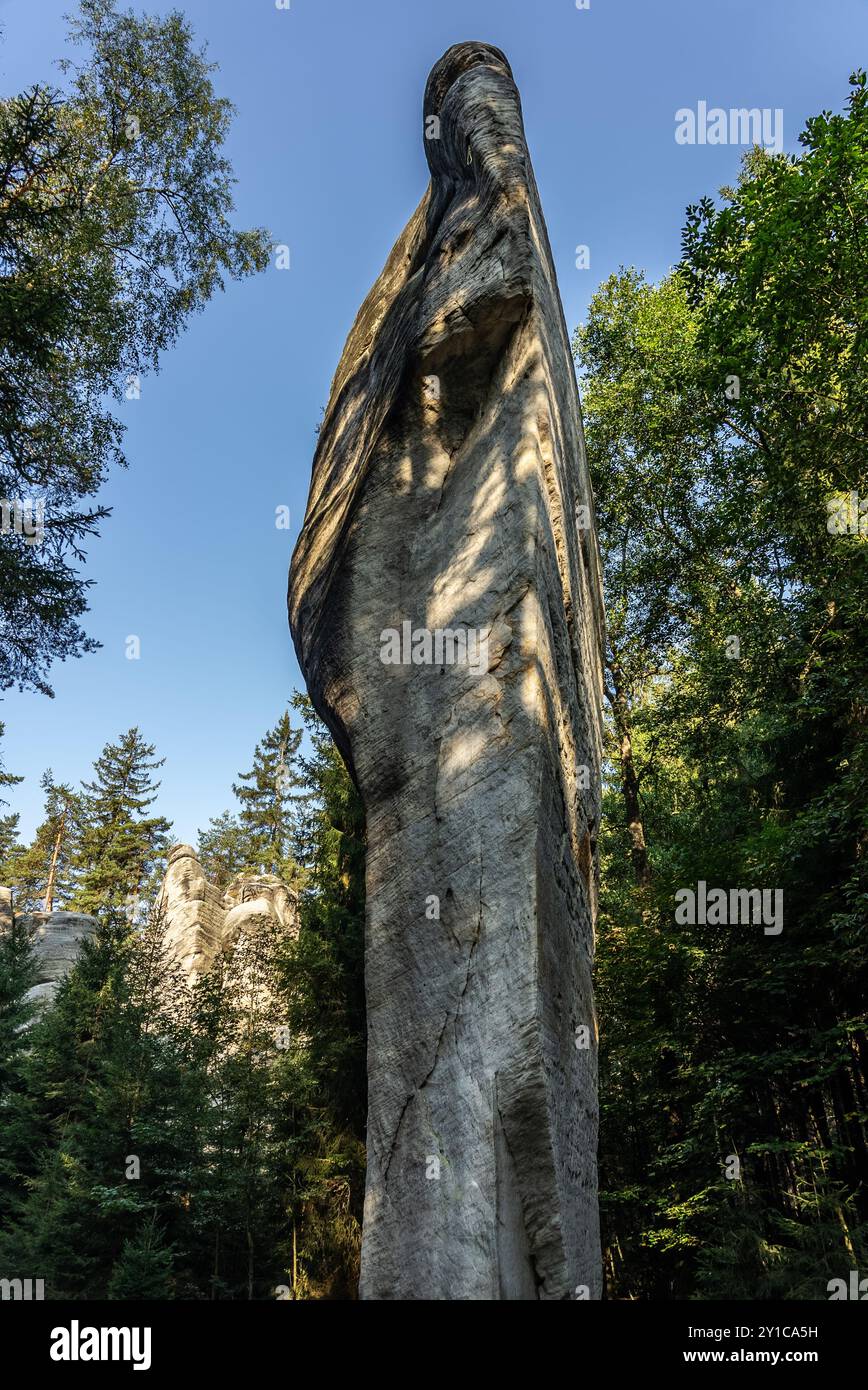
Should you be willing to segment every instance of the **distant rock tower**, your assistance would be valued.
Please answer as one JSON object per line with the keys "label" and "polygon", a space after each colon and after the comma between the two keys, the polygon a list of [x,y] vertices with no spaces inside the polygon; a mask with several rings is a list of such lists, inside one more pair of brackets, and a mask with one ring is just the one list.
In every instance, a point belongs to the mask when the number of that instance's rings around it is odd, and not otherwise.
{"label": "distant rock tower", "polygon": [[428,77],[422,131],[432,181],[356,317],[337,370],[318,441],[306,517],[290,569],[289,616],[296,649],[316,709],[328,724],[364,798],[368,834],[366,948],[369,1104],[361,1295],[365,1299],[563,1300],[601,1296],[601,1267],[597,1199],[597,1042],[591,978],[597,886],[604,622],[593,507],[572,357],[513,76],[503,53],[483,43],[463,43],[447,52]]}
{"label": "distant rock tower", "polygon": [[242,933],[255,929],[256,923],[264,919],[275,923],[288,934],[297,935],[299,922],[297,895],[277,876],[245,873],[237,876],[224,891],[209,884],[195,851],[190,845],[178,844],[169,853],[166,874],[157,907],[164,915],[166,944],[191,984],[211,967],[219,952],[232,947]]}
{"label": "distant rock tower", "polygon": [[83,942],[93,935],[97,927],[96,919],[88,915],[59,910],[48,913],[39,911],[26,914],[14,914],[14,890],[0,887],[0,934],[11,929],[16,918],[25,924],[32,938],[37,969],[37,982],[28,993],[28,999],[42,1008],[53,999],[59,984],[75,963]]}
{"label": "distant rock tower", "polygon": [[[270,875],[240,874],[223,891],[208,883],[193,847],[178,844],[169,852],[167,871],[157,904],[164,916],[166,944],[190,984],[211,967],[219,951],[231,949],[245,932],[252,932],[263,919],[277,924],[283,931],[296,936],[299,925],[297,894],[280,879]],[[83,942],[96,932],[97,918],[72,911],[22,913],[19,919],[27,925],[34,943],[38,974],[37,982],[27,996],[43,1007],[52,999],[60,982],[76,962]],[[11,929],[15,919],[12,889],[0,886],[0,934]]]}

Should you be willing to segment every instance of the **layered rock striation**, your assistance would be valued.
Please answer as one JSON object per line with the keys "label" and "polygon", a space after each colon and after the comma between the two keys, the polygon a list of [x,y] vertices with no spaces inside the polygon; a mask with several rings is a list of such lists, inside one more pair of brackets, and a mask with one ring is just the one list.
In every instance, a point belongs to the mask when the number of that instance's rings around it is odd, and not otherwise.
{"label": "layered rock striation", "polygon": [[87,915],[63,910],[15,914],[13,889],[0,888],[0,933],[11,930],[16,919],[27,927],[33,943],[36,972],[36,982],[26,995],[29,1001],[41,1007],[51,1002],[61,981],[76,962],[83,942],[91,937],[97,928],[96,919]]}
{"label": "layered rock striation", "polygon": [[170,850],[164,883],[158,900],[158,911],[163,915],[166,946],[178,962],[188,982],[192,984],[211,967],[219,952],[232,949],[242,935],[255,930],[258,923],[266,920],[291,935],[298,932],[298,896],[276,875],[239,874],[223,891],[208,882],[195,851],[190,845],[178,844]]}
{"label": "layered rock striation", "polygon": [[296,649],[315,706],[329,726],[364,798],[368,834],[366,948],[369,1108],[361,1296],[368,1299],[566,1299],[601,1295],[596,1173],[596,1029],[591,985],[600,797],[603,612],[592,503],[575,377],[546,229],[525,138],[518,92],[504,54],[482,43],[451,48],[430,74],[424,98],[423,135],[432,181],[356,317],[337,370],[316,450],[307,513],[290,569],[289,616]]}

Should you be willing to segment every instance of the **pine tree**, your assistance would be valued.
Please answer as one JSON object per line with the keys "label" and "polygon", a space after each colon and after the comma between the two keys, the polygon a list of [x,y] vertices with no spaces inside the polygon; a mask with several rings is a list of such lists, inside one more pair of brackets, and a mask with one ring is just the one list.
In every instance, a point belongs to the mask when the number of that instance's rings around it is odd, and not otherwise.
{"label": "pine tree", "polygon": [[302,1013],[293,1030],[309,1037],[320,1079],[341,1127],[362,1134],[366,1115],[366,1016],[364,984],[365,820],[360,796],[327,729],[315,713],[308,695],[296,694],[293,703],[308,730],[312,754],[300,762],[311,793],[306,804],[313,861],[300,900],[302,926],[294,963],[307,978],[297,1000]]}
{"label": "pine tree", "polygon": [[250,850],[260,871],[293,878],[293,851],[300,810],[309,794],[304,788],[304,780],[299,768],[299,752],[303,734],[301,729],[293,730],[289,714],[285,712],[277,724],[255,747],[252,771],[239,774],[239,782],[232,785],[241,806],[239,820],[241,828],[249,835]]}
{"label": "pine tree", "polygon": [[[0,1239],[0,1266],[39,1270],[51,1297],[86,1298],[120,1296],[137,1272],[147,1282],[139,1296],[169,1296],[147,1294],[168,1267],[157,1249],[194,1248],[185,1200],[201,1162],[201,1132],[207,1104],[202,1075],[193,1062],[183,988],[163,946],[164,926],[154,913],[141,931],[132,933],[124,923],[104,926],[84,945],[76,966],[60,984],[55,1001],[29,1033],[25,1066],[26,1102],[12,1111],[18,1126],[0,1130],[0,1153],[17,1165],[18,1191],[24,1193]],[[147,1255],[145,1232],[153,1228],[163,1233]]]}
{"label": "pine tree", "polygon": [[355,1298],[357,1290],[365,1165],[366,1073],[366,1026],[364,984],[365,824],[362,801],[330,736],[306,694],[296,694],[292,703],[303,719],[312,753],[299,761],[310,792],[302,821],[308,845],[307,870],[300,898],[301,931],[297,940],[287,944],[284,954],[284,985],[290,1034],[298,1043],[287,1064],[295,1063],[298,1099],[294,1107],[295,1162],[290,1199],[293,1227],[286,1263],[296,1272],[290,1282],[296,1298]]}
{"label": "pine tree", "polygon": [[55,784],[50,768],[44,773],[41,784],[45,796],[44,817],[29,847],[20,847],[9,856],[7,867],[9,880],[14,890],[17,911],[52,911],[55,906],[68,904],[74,891],[75,845],[80,819],[80,799],[67,784]]}
{"label": "pine tree", "polygon": [[[17,846],[19,818],[18,814],[0,816],[0,884],[6,885],[7,879],[9,858]],[[18,784],[24,779],[9,773],[4,769],[2,755],[0,753],[0,789]],[[0,739],[2,739],[5,727],[3,723],[0,723]],[[0,807],[9,804],[0,795]]]}
{"label": "pine tree", "polygon": [[107,1296],[109,1300],[166,1300],[172,1298],[172,1251],[164,1245],[152,1221],[136,1236],[125,1241],[121,1255],[113,1269],[108,1283]]}
{"label": "pine tree", "polygon": [[0,1266],[34,1270],[44,1279],[49,1296],[79,1296],[84,1290],[98,1289],[99,1249],[106,1241],[88,1190],[80,1133],[95,1122],[100,1145],[112,1142],[111,1128],[93,1114],[99,1076],[99,1060],[116,1002],[112,985],[119,977],[118,966],[121,938],[119,932],[101,930],[92,941],[85,943],[76,966],[60,984],[53,1006],[44,1012],[28,1032],[24,1068],[25,1091],[14,1098],[10,1108],[11,1122],[0,1126],[0,1163],[15,1179],[11,1194],[15,1218],[0,1230]]}
{"label": "pine tree", "polygon": [[257,868],[257,851],[251,832],[240,824],[238,817],[227,810],[219,816],[211,819],[205,829],[198,832],[198,850],[199,858],[206,876],[217,888],[224,888],[239,872]]}
{"label": "pine tree", "polygon": [[281,933],[268,918],[255,925],[251,923],[198,987],[196,1005],[199,1011],[197,1031],[204,1044],[202,1055],[212,1102],[205,1117],[204,1150],[208,1157],[191,1196],[198,1223],[207,1231],[213,1255],[209,1276],[211,1297],[268,1298],[284,1276],[279,1256],[282,1230],[285,1226],[287,1146],[282,1133],[294,1099],[281,1066],[281,1026],[285,1026],[286,1006],[281,997],[277,971]]}
{"label": "pine tree", "polygon": [[80,875],[73,898],[74,906],[80,911],[98,914],[107,911],[117,914],[153,889],[164,865],[170,824],[164,817],[145,814],[154,802],[160,785],[153,775],[164,763],[154,758],[154,747],[146,743],[137,728],[131,728],[114,744],[107,744],[94,766],[96,778],[83,786],[81,822],[82,826],[75,863]]}
{"label": "pine tree", "polygon": [[[353,1298],[357,1284],[364,1171],[365,1060],[362,955],[364,916],[364,826],[359,799],[330,739],[303,696],[295,702],[308,726],[313,756],[295,762],[297,806],[304,804],[311,863],[303,892],[301,938],[288,940],[269,920],[244,935],[190,992],[166,952],[158,913],[133,933],[117,909],[117,896],[106,892],[96,932],[21,1046],[16,1028],[26,977],[10,984],[9,1027],[0,1033],[12,1050],[0,1130],[0,1267],[38,1271],[51,1297],[272,1299],[277,1286],[287,1285],[295,1298]],[[128,840],[93,836],[94,827],[147,824],[154,751],[140,744],[128,760],[137,769],[139,809],[130,806],[129,783],[116,775],[119,749],[107,749],[85,794],[83,838],[101,849],[94,862],[120,874],[127,862],[114,849]],[[242,843],[249,831],[223,816],[215,824],[228,834],[215,854]],[[240,861],[214,860],[224,874]]]}
{"label": "pine tree", "polygon": [[7,886],[11,880],[12,866],[12,858],[21,847],[18,841],[18,829],[20,816],[16,813],[5,816],[0,816],[0,885]]}
{"label": "pine tree", "polygon": [[18,919],[10,929],[0,934],[0,1136],[0,1227],[4,1226],[20,1205],[23,1194],[20,1171],[20,1161],[27,1148],[31,1131],[27,1118],[25,1067],[27,1041],[26,1030],[34,1012],[26,996],[36,980],[31,936]]}

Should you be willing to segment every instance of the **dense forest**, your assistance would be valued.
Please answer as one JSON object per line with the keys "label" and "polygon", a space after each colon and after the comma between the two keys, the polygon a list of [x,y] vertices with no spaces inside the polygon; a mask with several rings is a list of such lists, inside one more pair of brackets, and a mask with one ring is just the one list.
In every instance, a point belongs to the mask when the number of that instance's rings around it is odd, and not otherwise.
{"label": "dense forest", "polygon": [[[606,752],[596,979],[600,1026],[601,1192],[607,1298],[618,1299],[827,1299],[827,1281],[868,1266],[868,718],[864,627],[868,601],[868,260],[868,91],[859,71],[841,108],[808,121],[797,157],[752,150],[736,185],[687,209],[680,261],[659,284],[627,268],[600,286],[574,339],[607,603]],[[156,902],[172,826],[154,811],[161,757],[135,727],[96,755],[92,779],[75,788],[43,774],[44,816],[32,840],[22,843],[14,805],[16,770],[0,768],[0,884],[13,886],[18,910],[64,907],[96,915],[99,929],[47,1009],[34,1016],[25,999],[33,979],[32,944],[19,926],[0,938],[0,1270],[40,1271],[51,1298],[350,1299],[356,1296],[365,1159],[364,814],[330,735],[298,693],[232,786],[235,804],[200,830],[198,853],[215,885],[244,870],[277,872],[300,893],[299,937],[258,937],[255,960],[231,956],[191,988],[170,959]],[[92,645],[78,622],[88,607],[76,560],[106,512],[83,505],[120,457],[120,432],[104,400],[124,380],[151,367],[222,280],[262,268],[264,234],[230,229],[229,170],[219,151],[230,119],[182,22],[119,19],[108,0],[84,0],[78,32],[96,58],[77,73],[70,98],[40,87],[0,104],[0,317],[0,489],[10,498],[40,485],[58,518],[43,548],[0,536],[3,617],[0,683],[45,691],[51,660],[86,655]],[[782,894],[781,923],[689,923],[676,909],[683,893],[700,887]],[[125,89],[150,73],[154,104],[139,111],[163,136],[153,157],[124,130]],[[165,214],[175,187],[189,216],[178,226]],[[165,187],[151,193],[154,157]],[[269,990],[250,993],[251,971]]]}
{"label": "dense forest", "polygon": [[[256,747],[252,768],[237,782],[239,811],[218,816],[200,835],[200,859],[216,884],[243,870],[279,869],[300,891],[301,928],[297,940],[271,929],[227,957],[191,988],[164,946],[165,925],[158,910],[143,911],[125,884],[147,882],[165,855],[167,823],[146,813],[157,790],[157,760],[136,729],[106,747],[96,761],[94,779],[77,794],[46,779],[46,817],[30,846],[12,846],[0,872],[25,906],[43,906],[50,875],[53,906],[96,912],[99,928],[49,1006],[35,1020],[25,998],[34,977],[29,934],[18,927],[0,943],[0,1268],[41,1270],[50,1298],[353,1298],[357,1281],[364,1171],[365,1072],[363,971],[364,829],[359,801],[327,733],[300,694],[296,730],[287,713]],[[311,754],[298,751],[305,725]]]}
{"label": "dense forest", "polygon": [[[657,286],[630,269],[602,284],[575,339],[604,564],[609,648],[606,675],[609,750],[597,966],[601,1042],[602,1176],[608,1291],[617,1298],[825,1298],[827,1283],[868,1261],[868,1038],[868,832],[865,615],[868,610],[868,502],[864,465],[868,424],[868,272],[864,252],[868,213],[868,98],[860,71],[843,114],[823,113],[807,123],[799,158],[751,152],[736,187],[688,209],[681,263]],[[725,889],[749,887],[782,891],[782,929],[774,935],[759,924],[686,926],[678,921],[675,895],[700,883]]]}

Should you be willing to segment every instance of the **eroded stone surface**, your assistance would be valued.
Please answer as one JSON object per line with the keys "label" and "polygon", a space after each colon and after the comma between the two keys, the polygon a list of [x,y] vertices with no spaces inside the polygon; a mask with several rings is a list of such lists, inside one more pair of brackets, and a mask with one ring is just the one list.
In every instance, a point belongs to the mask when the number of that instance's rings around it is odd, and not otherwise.
{"label": "eroded stone surface", "polygon": [[[295,645],[315,706],[329,725],[365,799],[368,837],[366,948],[369,1108],[361,1296],[370,1299],[560,1299],[601,1294],[596,1181],[596,1032],[591,987],[599,808],[602,606],[595,532],[576,523],[577,507],[592,507],[573,366],[544,222],[524,135],[518,92],[503,53],[475,42],[451,49],[432,70],[424,99],[424,135],[432,182],[356,318],[335,377],[315,456],[308,508],[290,573],[289,614]],[[418,632],[473,631],[488,648],[486,670],[442,659],[428,664],[383,664],[384,632]]]}
{"label": "eroded stone surface", "polygon": [[[28,992],[27,999],[41,1007],[52,1001],[60,982],[76,962],[83,942],[93,935],[97,925],[95,918],[84,914],[59,910],[50,913],[36,912],[20,915],[20,920],[27,928],[33,942],[37,975],[35,984]],[[0,933],[11,929],[14,921],[14,892],[8,888],[0,888]]]}
{"label": "eroded stone surface", "polygon": [[210,966],[220,946],[225,912],[220,891],[207,882],[195,851],[190,845],[179,844],[173,847],[169,853],[166,873],[157,908],[164,915],[167,946],[176,958],[187,979],[191,983]]}
{"label": "eroded stone surface", "polygon": [[213,964],[219,951],[233,947],[242,933],[255,930],[256,924],[263,919],[273,922],[287,932],[298,933],[298,897],[278,876],[244,874],[237,876],[223,892],[207,881],[195,851],[190,845],[179,844],[171,848],[158,908],[164,915],[166,944],[191,984]]}
{"label": "eroded stone surface", "polygon": [[[166,945],[191,985],[211,967],[219,951],[233,949],[244,934],[252,934],[263,921],[274,924],[287,933],[297,934],[299,923],[297,894],[279,878],[271,875],[239,874],[223,892],[207,881],[193,847],[178,844],[169,853],[166,873],[157,906],[164,915]],[[83,941],[92,936],[98,926],[95,917],[61,910],[50,913],[36,912],[21,915],[34,941],[38,981],[27,996],[42,1005],[52,1000],[58,985],[77,960]],[[0,933],[11,928],[14,920],[13,890],[0,887]]]}

